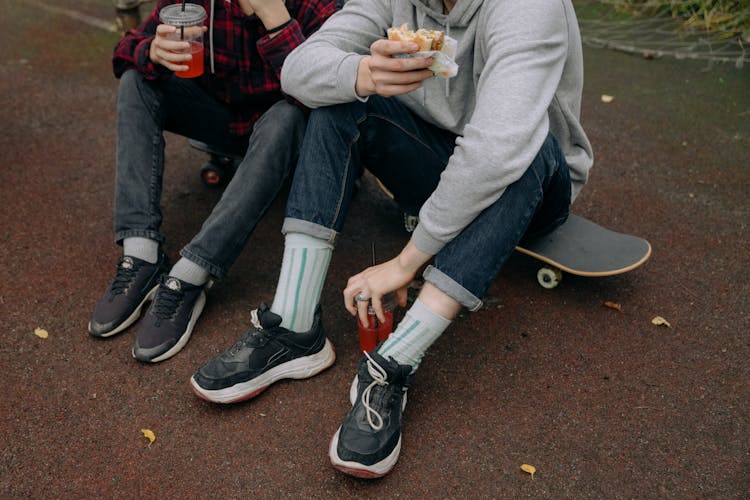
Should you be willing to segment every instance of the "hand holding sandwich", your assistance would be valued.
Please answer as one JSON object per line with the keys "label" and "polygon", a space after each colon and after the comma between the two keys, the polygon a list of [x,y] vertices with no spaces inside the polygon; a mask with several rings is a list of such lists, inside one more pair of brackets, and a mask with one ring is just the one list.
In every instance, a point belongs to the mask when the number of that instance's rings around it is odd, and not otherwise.
{"label": "hand holding sandwich", "polygon": [[358,96],[363,97],[375,94],[383,96],[391,96],[405,94],[419,88],[423,81],[434,76],[433,72],[427,68],[433,63],[433,58],[394,58],[395,55],[414,53],[420,50],[419,44],[413,42],[395,41],[383,39],[374,42],[370,47],[371,55],[363,57],[359,64],[355,89]]}

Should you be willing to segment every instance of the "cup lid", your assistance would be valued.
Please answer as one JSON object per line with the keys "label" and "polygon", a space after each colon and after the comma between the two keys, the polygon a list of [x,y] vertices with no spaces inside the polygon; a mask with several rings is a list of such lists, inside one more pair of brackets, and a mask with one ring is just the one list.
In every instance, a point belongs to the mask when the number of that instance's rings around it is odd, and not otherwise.
{"label": "cup lid", "polygon": [[161,9],[160,14],[160,21],[164,24],[180,27],[181,26],[194,26],[202,23],[207,18],[205,10],[202,6],[191,3],[185,3],[183,8],[182,2],[177,4],[169,5]]}

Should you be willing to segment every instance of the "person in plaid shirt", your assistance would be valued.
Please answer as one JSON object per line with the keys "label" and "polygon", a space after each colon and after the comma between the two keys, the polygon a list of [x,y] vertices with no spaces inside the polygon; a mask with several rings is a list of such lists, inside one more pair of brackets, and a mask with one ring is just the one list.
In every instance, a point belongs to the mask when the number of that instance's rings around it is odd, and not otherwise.
{"label": "person in plaid shirt", "polygon": [[[185,71],[190,54],[180,53],[188,42],[168,40],[176,28],[159,23],[161,9],[180,0],[158,0],[151,14],[137,29],[128,31],[114,48],[113,74],[120,79],[117,100],[117,136],[114,222],[115,242],[124,246],[115,276],[95,306],[88,328],[93,337],[107,337],[120,333],[140,318],[141,309],[147,301],[153,300],[138,328],[132,354],[141,362],[160,362],[178,353],[187,342],[206,301],[206,291],[215,279],[223,278],[293,168],[304,133],[307,114],[303,106],[282,93],[279,76],[286,56],[321,26],[336,9],[336,0],[203,0],[191,2],[202,6],[209,15],[205,23],[205,72],[194,79],[176,77],[174,72]],[[160,230],[162,219],[160,203],[164,165],[165,130],[209,144],[220,150],[243,158],[222,196],[196,236],[180,252],[181,258],[172,268],[161,246],[165,239]]]}

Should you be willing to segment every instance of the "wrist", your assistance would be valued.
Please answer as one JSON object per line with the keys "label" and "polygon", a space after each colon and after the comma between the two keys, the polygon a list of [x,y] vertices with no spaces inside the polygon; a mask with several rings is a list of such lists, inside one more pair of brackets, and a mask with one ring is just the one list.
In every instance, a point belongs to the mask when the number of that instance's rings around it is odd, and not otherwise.
{"label": "wrist", "polygon": [[370,56],[365,56],[360,59],[357,71],[357,77],[355,85],[355,93],[360,97],[364,98],[375,93],[374,86],[371,76],[369,65]]}
{"label": "wrist", "polygon": [[283,3],[278,4],[272,4],[271,6],[255,11],[256,16],[260,19],[266,29],[270,31],[290,21],[291,17],[286,7]]}
{"label": "wrist", "polygon": [[402,269],[410,273],[414,274],[426,263],[432,258],[432,255],[418,249],[411,240],[410,240],[397,257],[397,263]]}

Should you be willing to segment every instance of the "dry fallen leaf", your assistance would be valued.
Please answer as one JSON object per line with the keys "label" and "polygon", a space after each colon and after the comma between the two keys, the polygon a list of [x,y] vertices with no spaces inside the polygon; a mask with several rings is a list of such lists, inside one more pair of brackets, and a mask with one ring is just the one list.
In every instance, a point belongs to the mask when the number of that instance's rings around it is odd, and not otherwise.
{"label": "dry fallen leaf", "polygon": [[43,339],[47,339],[49,335],[47,330],[38,327],[34,329],[34,334],[38,337]]}
{"label": "dry fallen leaf", "polygon": [[149,429],[141,429],[141,433],[149,440],[149,447],[155,440],[155,436],[154,432]]}
{"label": "dry fallen leaf", "polygon": [[604,304],[606,307],[617,310],[620,312],[623,312],[621,304],[615,302],[609,301],[605,301]]}
{"label": "dry fallen leaf", "polygon": [[614,96],[604,94],[602,95],[601,96],[601,101],[605,103],[610,103],[614,100]]}
{"label": "dry fallen leaf", "polygon": [[664,318],[660,316],[656,316],[651,320],[652,324],[659,326],[662,326],[671,327],[671,324]]}
{"label": "dry fallen leaf", "polygon": [[521,470],[525,472],[530,474],[532,478],[532,480],[537,469],[533,466],[528,464],[522,464],[520,467]]}

